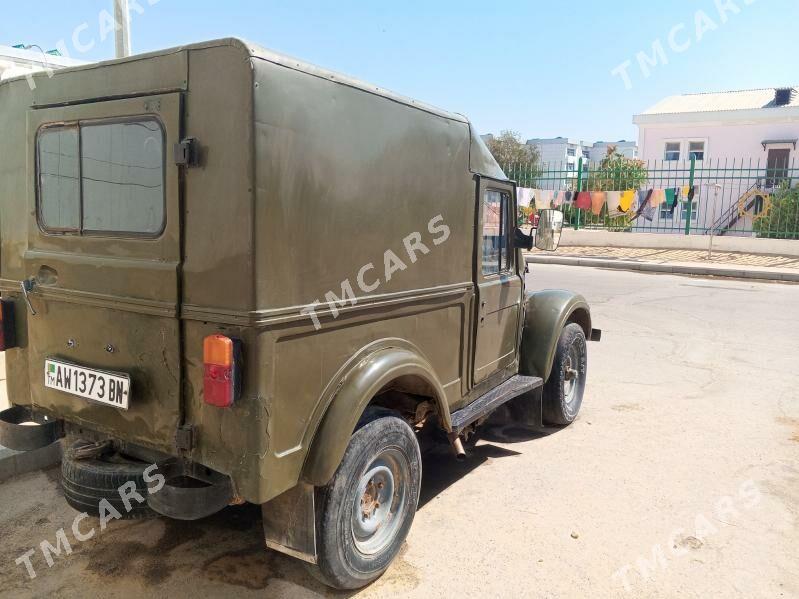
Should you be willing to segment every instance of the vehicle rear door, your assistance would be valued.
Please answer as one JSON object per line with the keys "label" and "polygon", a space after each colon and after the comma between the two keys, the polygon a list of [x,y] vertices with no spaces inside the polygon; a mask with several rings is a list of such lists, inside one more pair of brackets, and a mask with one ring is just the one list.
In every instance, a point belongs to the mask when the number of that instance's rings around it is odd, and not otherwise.
{"label": "vehicle rear door", "polygon": [[477,300],[475,320],[475,344],[473,374],[473,384],[477,384],[493,374],[511,365],[516,359],[518,345],[517,341],[523,284],[516,267],[516,254],[511,243],[515,214],[513,184],[479,176],[476,197],[477,209],[475,267],[474,271]]}
{"label": "vehicle rear door", "polygon": [[[24,256],[31,311],[28,315],[28,364],[33,404],[75,423],[127,440],[165,449],[173,447],[175,430],[181,419],[181,370],[179,313],[181,249],[181,212],[179,170],[173,158],[172,147],[180,139],[181,95],[175,93],[29,110],[28,115],[29,208],[28,243]],[[55,373],[51,360],[129,378],[125,409],[108,401],[109,391],[99,388],[100,382],[76,375],[72,393],[45,386],[45,365]],[[94,382],[93,398],[80,396]],[[121,386],[110,396],[121,401]]]}

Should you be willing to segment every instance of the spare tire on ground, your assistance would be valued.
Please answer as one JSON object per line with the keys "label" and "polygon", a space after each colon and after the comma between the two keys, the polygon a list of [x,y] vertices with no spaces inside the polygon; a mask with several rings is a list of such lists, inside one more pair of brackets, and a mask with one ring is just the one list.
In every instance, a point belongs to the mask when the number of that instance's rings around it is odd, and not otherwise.
{"label": "spare tire on ground", "polygon": [[[88,453],[84,450],[89,444],[83,440],[65,443],[62,461],[62,485],[67,503],[75,509],[95,517],[100,517],[100,502],[104,499],[126,519],[138,519],[157,515],[147,505],[148,489],[143,477],[144,471],[150,464],[122,455],[111,448],[91,457],[81,457]],[[140,503],[132,494],[133,490],[130,484],[126,487],[130,512],[120,494],[120,488],[132,481],[135,485],[135,490],[145,501]]]}

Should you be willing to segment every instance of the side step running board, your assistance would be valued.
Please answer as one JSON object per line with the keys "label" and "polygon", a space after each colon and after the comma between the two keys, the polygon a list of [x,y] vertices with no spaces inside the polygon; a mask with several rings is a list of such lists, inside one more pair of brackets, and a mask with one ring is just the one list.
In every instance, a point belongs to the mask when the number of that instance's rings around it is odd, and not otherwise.
{"label": "side step running board", "polygon": [[453,433],[459,434],[470,424],[489,413],[508,401],[523,394],[543,386],[543,378],[520,375],[515,375],[461,409],[451,415]]}

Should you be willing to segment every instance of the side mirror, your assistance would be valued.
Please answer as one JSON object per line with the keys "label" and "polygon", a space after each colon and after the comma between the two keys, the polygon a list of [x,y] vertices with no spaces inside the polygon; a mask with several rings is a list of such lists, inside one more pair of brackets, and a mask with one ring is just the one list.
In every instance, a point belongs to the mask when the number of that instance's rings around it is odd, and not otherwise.
{"label": "side mirror", "polygon": [[564,218],[563,213],[558,210],[546,209],[539,212],[540,215],[535,240],[535,247],[541,250],[552,251],[556,250],[559,244],[563,226]]}

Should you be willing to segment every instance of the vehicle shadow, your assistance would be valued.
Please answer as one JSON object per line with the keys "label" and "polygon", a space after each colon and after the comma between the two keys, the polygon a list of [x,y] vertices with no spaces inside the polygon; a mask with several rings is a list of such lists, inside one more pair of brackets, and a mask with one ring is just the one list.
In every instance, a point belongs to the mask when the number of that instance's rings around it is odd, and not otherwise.
{"label": "vehicle shadow", "polygon": [[[121,578],[143,590],[148,590],[158,595],[179,589],[191,595],[202,596],[210,589],[227,589],[242,597],[257,596],[265,591],[276,597],[350,597],[357,592],[333,591],[316,580],[302,562],[265,548],[260,506],[246,504],[230,508],[203,520],[191,522],[163,519],[115,522],[92,543],[85,544],[80,550],[83,573],[92,575],[100,584],[115,586],[123,583]],[[515,425],[489,429],[461,462],[456,459],[448,445],[439,444],[423,454],[423,479],[418,509],[423,510],[447,489],[490,460],[520,455],[506,445],[543,437],[558,429],[533,429]],[[402,553],[386,574],[371,587],[376,593],[399,594],[410,591],[423,581],[412,565],[402,559]]]}

